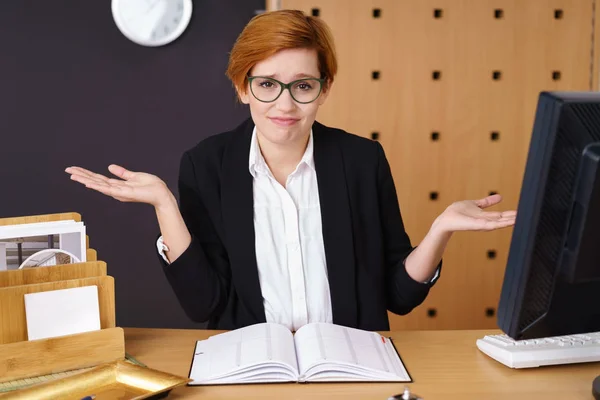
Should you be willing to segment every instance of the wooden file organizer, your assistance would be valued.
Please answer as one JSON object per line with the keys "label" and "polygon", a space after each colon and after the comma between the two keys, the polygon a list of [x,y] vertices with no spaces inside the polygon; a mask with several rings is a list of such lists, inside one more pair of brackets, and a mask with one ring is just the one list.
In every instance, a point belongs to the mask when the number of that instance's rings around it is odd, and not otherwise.
{"label": "wooden file organizer", "polygon": [[[97,260],[95,250],[89,248],[89,238],[87,238],[87,262],[72,264],[7,271],[0,271],[0,383],[25,378],[89,367],[124,359],[125,355],[124,334],[123,329],[116,327],[114,279],[107,275],[106,263]],[[24,294],[85,286],[98,285],[101,326],[102,330],[47,339],[28,341],[25,315]],[[0,226],[18,224],[66,220],[82,221],[78,213],[65,213],[0,219]]]}

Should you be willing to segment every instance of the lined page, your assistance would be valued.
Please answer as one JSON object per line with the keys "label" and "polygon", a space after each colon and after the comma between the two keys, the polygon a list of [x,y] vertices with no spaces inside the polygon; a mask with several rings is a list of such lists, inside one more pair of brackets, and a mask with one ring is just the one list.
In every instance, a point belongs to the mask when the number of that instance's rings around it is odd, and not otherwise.
{"label": "lined page", "polygon": [[[377,333],[325,323],[315,323],[303,326],[295,333],[295,338],[300,374],[311,373],[310,368],[322,372],[330,370],[329,377],[337,371],[356,375],[364,378],[375,379],[379,376],[386,378],[398,375],[403,375],[404,370],[391,357],[386,341],[390,341]],[[315,366],[325,364],[327,368],[315,368]]]}
{"label": "lined page", "polygon": [[[293,371],[293,375],[297,376],[297,363],[293,337],[290,331],[282,325],[266,323],[261,323],[213,336],[206,340],[197,342],[190,378],[200,382],[213,380],[228,376],[238,375],[239,371],[250,370],[252,366],[262,365],[285,364],[288,371]],[[261,373],[257,369],[256,374]]]}

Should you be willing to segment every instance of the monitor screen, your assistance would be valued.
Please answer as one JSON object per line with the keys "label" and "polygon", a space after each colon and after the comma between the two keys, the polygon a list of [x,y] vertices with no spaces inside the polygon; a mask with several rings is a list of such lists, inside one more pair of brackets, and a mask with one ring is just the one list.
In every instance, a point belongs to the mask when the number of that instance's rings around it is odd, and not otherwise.
{"label": "monitor screen", "polygon": [[515,339],[525,339],[600,331],[600,183],[598,177],[600,158],[600,92],[542,92],[539,96],[528,155],[498,310],[498,326],[509,336]]}

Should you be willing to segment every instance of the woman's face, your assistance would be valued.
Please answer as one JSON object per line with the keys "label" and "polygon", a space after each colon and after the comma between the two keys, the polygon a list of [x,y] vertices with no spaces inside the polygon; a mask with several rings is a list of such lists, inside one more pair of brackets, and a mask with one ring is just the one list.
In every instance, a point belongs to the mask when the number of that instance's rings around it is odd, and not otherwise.
{"label": "woman's face", "polygon": [[[306,141],[320,105],[324,103],[328,95],[324,81],[321,92],[316,100],[307,104],[300,104],[292,98],[289,90],[284,90],[276,100],[271,102],[263,102],[258,100],[253,93],[264,100],[269,100],[280,91],[279,84],[263,79],[257,78],[252,83],[252,91],[249,84],[244,93],[239,92],[240,100],[250,106],[250,111],[260,140],[266,140],[277,145],[289,145],[301,143]],[[305,78],[320,78],[317,54],[316,50],[302,49],[286,49],[278,52],[272,56],[256,64],[250,71],[250,76],[265,77],[270,77],[286,84],[293,81]],[[298,82],[292,89],[296,98],[304,102],[311,97],[309,93],[314,90],[318,93],[318,82],[306,80],[306,83]]]}

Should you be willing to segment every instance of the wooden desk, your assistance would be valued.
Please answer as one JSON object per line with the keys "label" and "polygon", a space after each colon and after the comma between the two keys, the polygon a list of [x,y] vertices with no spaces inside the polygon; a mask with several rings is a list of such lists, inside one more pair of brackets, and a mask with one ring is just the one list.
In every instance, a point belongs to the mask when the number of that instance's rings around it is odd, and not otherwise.
{"label": "wooden desk", "polygon": [[[546,400],[550,399],[591,400],[592,381],[600,372],[600,363],[545,367],[536,369],[514,370],[506,367],[491,359],[477,349],[475,341],[491,331],[407,331],[390,334],[414,382],[409,385],[412,391],[427,400],[500,400],[513,399]],[[339,398],[344,399],[368,399],[385,400],[391,395],[402,392],[404,384],[356,383],[314,383],[304,384],[290,383],[285,384],[205,386],[185,387],[174,389],[168,399],[280,399],[284,400],[295,399],[313,400]],[[127,352],[152,368],[184,376],[188,375],[195,342],[219,332],[203,330],[179,330],[126,328],[125,332]]]}

